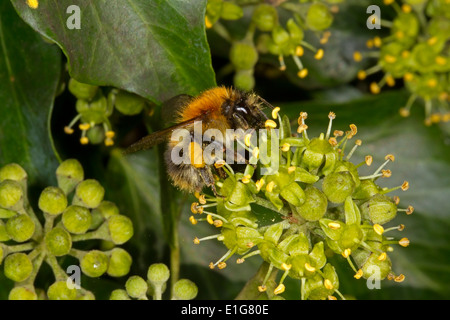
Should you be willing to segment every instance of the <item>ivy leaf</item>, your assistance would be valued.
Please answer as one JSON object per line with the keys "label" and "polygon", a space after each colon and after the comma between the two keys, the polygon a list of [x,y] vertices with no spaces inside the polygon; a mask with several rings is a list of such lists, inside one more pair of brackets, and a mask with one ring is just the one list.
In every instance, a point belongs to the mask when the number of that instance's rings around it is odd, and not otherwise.
{"label": "ivy leaf", "polygon": [[[68,59],[70,75],[79,81],[97,85],[117,87],[140,95],[156,103],[162,102],[180,93],[195,95],[200,91],[216,85],[204,28],[204,15],[206,0],[198,1],[163,0],[131,0],[127,1],[119,0],[100,1],[76,0],[40,1],[37,10],[27,6],[26,1],[12,0],[14,6],[24,20],[46,37],[56,42],[63,50]],[[79,29],[74,28],[78,22]]]}
{"label": "ivy leaf", "polygon": [[52,148],[52,144],[48,129],[49,118],[53,106],[53,102],[60,76],[61,56],[60,51],[56,46],[46,43],[42,38],[20,19],[9,1],[1,1],[0,6],[0,144],[0,165],[15,162],[21,165],[27,171],[30,184],[38,183],[42,185],[48,185],[54,183],[54,171],[57,166],[57,161]]}

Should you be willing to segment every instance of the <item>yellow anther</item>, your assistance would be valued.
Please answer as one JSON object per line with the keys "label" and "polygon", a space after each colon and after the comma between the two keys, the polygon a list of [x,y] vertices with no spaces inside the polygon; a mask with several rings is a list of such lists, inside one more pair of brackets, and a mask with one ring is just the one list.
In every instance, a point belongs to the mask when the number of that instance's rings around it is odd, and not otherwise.
{"label": "yellow anther", "polygon": [[210,269],[214,269],[215,267],[214,263],[212,262],[210,262],[209,267]]}
{"label": "yellow anther", "polygon": [[204,194],[200,195],[197,197],[199,201],[199,203],[203,205],[204,204],[206,204],[206,199]]}
{"label": "yellow anther", "polygon": [[224,261],[221,262],[217,264],[219,265],[217,265],[219,269],[223,269],[227,266],[226,262],[222,262]]}
{"label": "yellow anther", "polygon": [[366,41],[366,45],[368,49],[369,48],[370,49],[374,47],[374,41],[371,39],[370,39]]}
{"label": "yellow anther", "polygon": [[245,184],[246,184],[250,182],[251,175],[246,175],[240,180]]}
{"label": "yellow anther", "polygon": [[409,72],[407,72],[403,77],[404,81],[407,81],[408,82],[413,80],[414,76],[414,74]]}
{"label": "yellow anther", "polygon": [[306,264],[304,266],[307,271],[311,272],[315,272],[316,270],[316,268],[312,266],[308,263],[304,263]]}
{"label": "yellow anther", "polygon": [[389,63],[394,63],[398,60],[397,59],[396,57],[392,55],[387,54],[384,56],[384,60]]}
{"label": "yellow anther", "polygon": [[382,41],[380,37],[379,36],[375,36],[377,37],[374,37],[373,42],[374,40],[374,46],[379,48],[380,46],[381,48],[382,42]]}
{"label": "yellow anther", "polygon": [[189,220],[193,226],[194,225],[195,225],[199,222],[193,217],[195,216],[191,216],[190,215]]}
{"label": "yellow anther", "polygon": [[305,78],[308,74],[308,69],[305,68],[301,70],[297,73],[297,76],[301,78]]}
{"label": "yellow anther", "polygon": [[295,55],[298,56],[303,56],[304,52],[304,50],[302,46],[297,46],[295,50]]}
{"label": "yellow anther", "polygon": [[251,143],[251,139],[252,135],[251,134],[247,134],[246,136],[245,134],[244,141],[244,142],[247,147],[250,147]]}
{"label": "yellow anther", "polygon": [[326,298],[328,298],[328,300],[336,300],[338,299],[334,296],[330,295]]}
{"label": "yellow anther", "polygon": [[336,139],[337,138],[332,137],[330,138],[329,138],[328,142],[334,147],[335,145],[336,147],[338,143]]}
{"label": "yellow anther", "polygon": [[325,279],[323,283],[326,289],[331,290],[335,289],[334,288],[334,285],[332,283],[329,279]]}
{"label": "yellow anther", "polygon": [[320,60],[322,59],[324,55],[324,51],[323,49],[319,49],[314,56],[314,57],[316,60]]}
{"label": "yellow anther", "polygon": [[405,225],[404,224],[400,224],[398,227],[399,232],[400,231],[403,231],[405,229]]}
{"label": "yellow anther", "polygon": [[399,110],[399,114],[403,117],[408,117],[410,115],[410,111],[406,108],[400,108]]}
{"label": "yellow anther", "polygon": [[261,179],[255,182],[255,186],[256,185],[258,191],[260,191],[265,182],[263,178],[261,178]]}
{"label": "yellow anther", "polygon": [[342,256],[345,258],[348,258],[351,254],[351,250],[352,249],[348,248],[346,249],[342,252]]}
{"label": "yellow anther", "polygon": [[410,242],[408,238],[403,238],[399,240],[399,245],[403,246],[401,247],[405,247],[409,246]]}
{"label": "yellow anther", "polygon": [[385,5],[389,5],[393,3],[394,2],[396,1],[394,0],[385,0],[383,1]]}
{"label": "yellow anther", "polygon": [[401,54],[402,58],[406,59],[407,58],[410,56],[410,51],[406,50],[403,50]]}
{"label": "yellow anther", "polygon": [[437,56],[435,59],[436,63],[443,66],[444,65],[447,63],[447,59],[446,58],[441,56]]}
{"label": "yellow anther", "polygon": [[290,149],[290,144],[288,143],[284,143],[281,148],[282,151],[285,152],[289,151]]}
{"label": "yellow anther", "polygon": [[362,60],[362,55],[359,51],[355,51],[353,55],[353,57],[354,61],[358,62]]}
{"label": "yellow anther", "polygon": [[302,112],[304,111],[300,112],[300,117],[304,120],[306,120],[308,116],[307,112]]}
{"label": "yellow anther", "polygon": [[406,210],[406,214],[409,215],[411,215],[414,211],[414,207],[410,205],[409,205]]}
{"label": "yellow anther", "polygon": [[73,129],[67,126],[64,127],[64,132],[67,134],[71,134],[75,131]]}
{"label": "yellow anther", "polygon": [[403,39],[405,37],[405,33],[401,30],[400,30],[396,32],[395,35],[398,39]]}
{"label": "yellow anther", "polygon": [[275,107],[272,111],[272,117],[273,119],[277,119],[278,118],[278,114],[280,110],[280,107]]}
{"label": "yellow anther", "polygon": [[391,87],[395,86],[395,82],[396,84],[394,77],[390,75],[386,77],[386,81],[387,85]]}
{"label": "yellow anther", "polygon": [[261,293],[266,291],[267,289],[268,288],[264,285],[260,285],[259,287],[258,285],[258,291],[261,292]]}
{"label": "yellow anther", "polygon": [[371,166],[371,165],[373,162],[373,157],[371,155],[367,155],[366,157],[365,155],[365,162],[367,166]]}
{"label": "yellow anther", "polygon": [[427,82],[427,86],[431,88],[433,88],[437,86],[438,84],[437,80],[435,79],[429,79]]}
{"label": "yellow anther", "polygon": [[360,80],[364,80],[367,76],[367,75],[366,71],[362,70],[360,70],[357,74],[357,78]]}
{"label": "yellow anther", "polygon": [[333,134],[336,138],[337,137],[343,136],[344,132],[341,130],[334,130]]}
{"label": "yellow anther", "polygon": [[274,290],[274,294],[277,295],[283,293],[285,290],[285,285],[283,284],[279,284]]}
{"label": "yellow anther", "polygon": [[377,83],[376,82],[372,82],[370,85],[370,90],[372,94],[379,94],[381,90],[381,89]]}
{"label": "yellow anther", "polygon": [[297,132],[297,133],[301,133],[309,128],[308,127],[306,124],[302,124],[298,127]]}
{"label": "yellow anther", "polygon": [[192,213],[196,214],[200,212],[198,212],[198,207],[199,203],[195,202],[192,203],[190,208]]}
{"label": "yellow anther", "polygon": [[397,196],[393,196],[393,200],[396,205],[398,205],[400,201],[400,197]]}
{"label": "yellow anther", "polygon": [[329,228],[333,230],[336,230],[341,228],[341,225],[339,223],[335,222],[329,222],[328,225]]}
{"label": "yellow anther", "polygon": [[200,241],[198,237],[195,237],[193,241],[195,245],[196,244],[200,244]]}
{"label": "yellow anther", "polygon": [[259,158],[259,149],[260,148],[256,147],[252,150],[252,156],[255,158]]}
{"label": "yellow anther", "polygon": [[328,115],[328,117],[330,120],[334,120],[336,118],[336,114],[335,113],[330,111]]}
{"label": "yellow anther", "polygon": [[274,181],[270,181],[266,186],[266,191],[268,192],[272,192],[275,185],[275,182]]}
{"label": "yellow anther", "polygon": [[237,264],[241,264],[245,262],[245,259],[241,258],[238,258],[236,261]]}
{"label": "yellow anther", "polygon": [[394,281],[399,283],[404,281],[405,280],[405,276],[402,274],[399,275],[395,277],[394,276]]}
{"label": "yellow anther", "polygon": [[382,252],[378,257],[377,259],[380,261],[385,261],[387,257],[387,256],[386,252]]}
{"label": "yellow anther", "polygon": [[359,269],[355,275],[354,274],[354,278],[359,279],[363,276],[363,272],[362,269]]}
{"label": "yellow anther", "polygon": [[384,169],[380,172],[382,173],[382,177],[387,178],[391,177],[392,173],[391,170],[387,169]]}
{"label": "yellow anther", "polygon": [[291,269],[292,265],[293,264],[290,264],[282,263],[281,268],[283,271],[287,271]]}
{"label": "yellow anther", "polygon": [[39,5],[39,4],[38,0],[27,0],[27,2],[26,2],[29,7],[33,9],[37,9]]}
{"label": "yellow anther", "polygon": [[389,154],[385,156],[385,160],[389,160],[393,162],[395,161],[395,156],[391,154]]}
{"label": "yellow anther", "polygon": [[384,229],[383,226],[382,226],[379,224],[374,224],[373,227],[374,230],[377,234],[382,235],[384,233]]}
{"label": "yellow anther", "polygon": [[355,141],[355,145],[360,146],[362,145],[362,140],[358,139]]}
{"label": "yellow anther", "polygon": [[89,141],[88,137],[81,137],[80,139],[80,143],[84,145],[88,144],[89,142]]}
{"label": "yellow anther", "polygon": [[276,122],[270,119],[268,119],[267,121],[266,119],[265,126],[267,128],[276,128],[277,126]]}
{"label": "yellow anther", "polygon": [[215,168],[219,168],[224,166],[226,164],[225,160],[222,159],[217,161],[214,163]]}
{"label": "yellow anther", "polygon": [[408,181],[404,181],[401,187],[402,191],[405,191],[409,189],[409,183]]}
{"label": "yellow anther", "polygon": [[81,123],[83,124],[79,124],[79,129],[83,131],[89,130],[91,126],[90,125],[89,123]]}
{"label": "yellow anther", "polygon": [[288,174],[290,174],[296,171],[296,167],[294,166],[292,166],[287,169],[288,170]]}
{"label": "yellow anther", "polygon": [[105,134],[106,137],[111,139],[114,138],[115,134],[115,132],[111,130],[108,130]]}
{"label": "yellow anther", "polygon": [[208,223],[212,225],[213,223],[214,225],[214,221],[211,215],[208,214],[206,219]]}
{"label": "yellow anther", "polygon": [[412,11],[412,7],[411,6],[407,4],[403,4],[402,7],[402,11],[406,13],[410,13]]}
{"label": "yellow anther", "polygon": [[105,146],[113,146],[114,144],[114,140],[110,138],[106,138],[104,141]]}
{"label": "yellow anther", "polygon": [[247,246],[245,247],[252,248],[255,246],[255,243],[250,241],[251,242],[249,242],[245,244]]}
{"label": "yellow anther", "polygon": [[436,36],[434,36],[427,40],[427,42],[429,45],[433,45],[437,43],[438,39]]}
{"label": "yellow anther", "polygon": [[357,134],[357,126],[354,124],[352,124],[350,125],[351,133],[353,136]]}
{"label": "yellow anther", "polygon": [[213,225],[217,228],[219,228],[223,226],[223,221],[218,219],[216,220],[214,220]]}
{"label": "yellow anther", "polygon": [[212,28],[213,25],[207,16],[205,16],[205,25],[207,29]]}

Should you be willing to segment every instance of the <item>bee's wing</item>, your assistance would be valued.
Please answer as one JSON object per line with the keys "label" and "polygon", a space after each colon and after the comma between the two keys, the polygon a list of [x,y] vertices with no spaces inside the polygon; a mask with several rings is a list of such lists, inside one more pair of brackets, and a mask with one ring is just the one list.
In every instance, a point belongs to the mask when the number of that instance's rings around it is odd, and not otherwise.
{"label": "bee's wing", "polygon": [[165,125],[172,125],[176,121],[176,117],[179,115],[180,111],[192,101],[195,97],[185,94],[180,94],[164,102],[161,106],[161,117]]}
{"label": "bee's wing", "polygon": [[188,127],[192,126],[194,122],[202,119],[202,116],[201,116],[182,122],[172,126],[150,134],[144,137],[133,144],[123,151],[123,154],[128,154],[143,150],[149,149],[154,146],[167,140],[170,136],[172,132],[178,129],[188,128]]}

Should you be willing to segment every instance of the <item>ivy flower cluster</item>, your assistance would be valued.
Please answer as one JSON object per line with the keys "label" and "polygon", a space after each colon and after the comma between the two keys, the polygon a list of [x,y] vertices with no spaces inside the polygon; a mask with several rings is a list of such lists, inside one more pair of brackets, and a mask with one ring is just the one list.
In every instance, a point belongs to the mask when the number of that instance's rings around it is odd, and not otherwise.
{"label": "ivy flower cluster", "polygon": [[[80,286],[69,277],[62,265],[63,258],[69,256],[76,258],[81,271],[84,275],[95,278],[106,274],[112,277],[120,277],[128,274],[132,261],[130,254],[122,248],[116,246],[127,242],[133,235],[132,221],[126,216],[120,214],[116,204],[104,199],[105,190],[97,180],[84,178],[84,172],[80,163],[73,158],[61,163],[56,171],[58,185],[46,187],[41,193],[38,200],[39,215],[35,213],[27,194],[27,173],[20,165],[13,163],[0,168],[0,262],[3,266],[4,275],[16,284],[9,294],[10,300],[30,300],[43,299],[58,300],[95,299],[93,293]],[[54,282],[45,291],[35,287],[35,282],[43,262],[49,265],[54,275]],[[85,250],[77,248],[75,244],[94,239],[104,240],[108,245],[108,250],[104,251],[93,249]]]}
{"label": "ivy flower cluster", "polygon": [[370,83],[370,89],[373,94],[378,94],[383,86],[394,86],[398,80],[402,80],[411,95],[405,106],[400,109],[400,114],[405,117],[410,114],[410,110],[415,101],[420,98],[424,100],[425,108],[425,122],[428,126],[434,123],[450,121],[450,72],[449,40],[450,36],[450,2],[445,0],[404,0],[400,1],[390,0],[384,0],[384,4],[392,6],[397,14],[393,21],[381,20],[381,27],[390,28],[390,35],[384,38],[376,37],[367,41],[367,47],[372,50],[364,53],[354,52],[354,60],[359,61],[366,57],[374,57],[378,59],[378,63],[366,70],[361,70],[358,74],[358,78],[362,80],[368,76],[377,72],[383,72],[385,76],[378,82]]}
{"label": "ivy flower cluster", "polygon": [[68,84],[69,91],[77,98],[76,105],[77,114],[70,123],[64,127],[65,134],[73,134],[75,125],[78,123],[78,127],[81,131],[80,143],[84,145],[91,143],[98,144],[103,141],[106,147],[114,145],[115,132],[114,132],[109,119],[115,109],[123,115],[130,116],[140,114],[147,104],[145,99],[132,93],[117,89],[102,88],[92,85],[79,82],[71,77]]}
{"label": "ivy flower cluster", "polygon": [[[211,28],[231,44],[229,56],[231,64],[235,72],[234,77],[234,86],[246,90],[251,90],[254,86],[254,68],[259,58],[259,54],[271,54],[277,56],[282,71],[286,70],[285,57],[292,58],[298,69],[297,75],[301,78],[305,78],[308,74],[308,70],[301,61],[301,57],[309,50],[318,61],[324,57],[324,49],[317,48],[305,40],[305,31],[310,30],[318,36],[321,45],[326,44],[331,34],[328,30],[333,21],[333,13],[338,11],[338,4],[343,0],[325,0],[315,1],[305,0],[295,1],[277,0],[253,2],[241,1],[208,0],[205,20],[207,28]],[[241,19],[244,15],[243,7],[251,7],[251,20],[244,37],[236,40],[219,20],[234,20]],[[280,7],[291,15],[286,21],[281,21],[279,11]]]}
{"label": "ivy flower cluster", "polygon": [[[405,209],[398,208],[399,196],[389,197],[388,193],[399,189],[405,191],[410,187],[407,181],[393,188],[381,188],[376,180],[390,177],[392,173],[386,166],[395,159],[393,155],[386,155],[385,160],[371,175],[361,176],[358,171],[359,166],[372,165],[373,157],[369,155],[359,164],[353,164],[350,160],[355,151],[363,142],[357,138],[350,150],[346,149],[357,133],[357,126],[351,123],[348,131],[332,130],[332,124],[335,114],[330,111],[327,131],[314,138],[308,137],[307,112],[299,113],[297,133],[291,134],[289,118],[279,116],[278,106],[272,113],[273,120],[267,120],[267,128],[274,128],[278,119],[280,148],[270,152],[279,152],[279,170],[271,175],[258,176],[258,170],[249,164],[244,172],[235,172],[232,167],[221,161],[215,166],[223,168],[227,174],[226,178],[217,180],[216,185],[219,195],[215,197],[205,194],[197,194],[198,200],[191,205],[190,223],[195,224],[205,221],[218,229],[218,233],[206,237],[193,239],[196,245],[208,240],[220,241],[227,249],[222,256],[210,264],[211,268],[225,269],[230,258],[236,255],[239,264],[254,256],[259,256],[270,265],[266,277],[260,284],[258,290],[267,294],[269,298],[277,297],[285,291],[284,281],[288,276],[301,282],[301,299],[345,299],[339,290],[339,278],[335,268],[327,259],[331,252],[345,259],[353,270],[355,278],[382,280],[386,278],[401,283],[406,276],[394,272],[390,258],[394,245],[408,247],[409,241],[405,236],[399,239],[387,234],[405,229],[403,224],[384,228],[385,224],[393,220],[399,212],[410,214],[414,211],[412,205]],[[258,166],[263,166],[267,159],[262,159],[258,147],[252,145],[246,136],[243,142],[252,157],[259,159]],[[275,289],[267,292],[267,283],[269,276],[277,268],[282,274]]]}

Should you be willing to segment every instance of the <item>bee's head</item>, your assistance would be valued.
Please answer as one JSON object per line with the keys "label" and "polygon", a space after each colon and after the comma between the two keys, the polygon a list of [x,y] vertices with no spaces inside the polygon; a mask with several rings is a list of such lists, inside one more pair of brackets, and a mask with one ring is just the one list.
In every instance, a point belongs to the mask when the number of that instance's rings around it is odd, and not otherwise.
{"label": "bee's head", "polygon": [[246,130],[251,128],[254,129],[264,128],[265,122],[268,118],[267,117],[262,110],[262,102],[259,96],[251,93],[246,94],[241,94],[237,95],[236,99],[231,100],[231,99],[224,102],[223,109],[225,115],[233,128]]}

